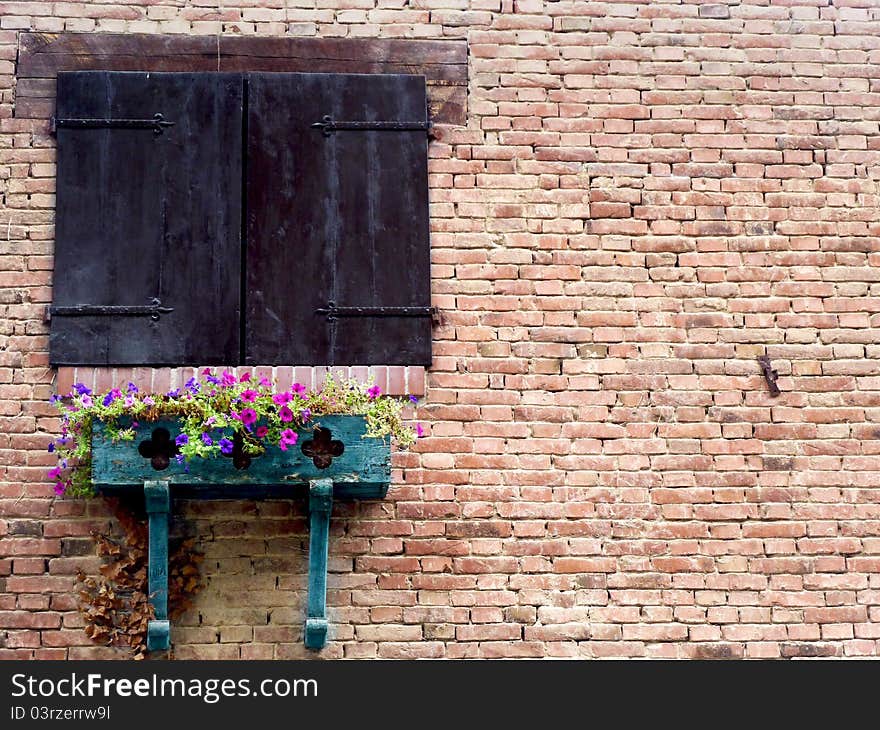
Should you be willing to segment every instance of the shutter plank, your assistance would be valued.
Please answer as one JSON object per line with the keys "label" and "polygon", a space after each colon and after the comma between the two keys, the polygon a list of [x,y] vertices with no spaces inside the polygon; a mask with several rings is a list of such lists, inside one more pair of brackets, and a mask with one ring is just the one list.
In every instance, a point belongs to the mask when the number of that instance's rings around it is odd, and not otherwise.
{"label": "shutter plank", "polygon": [[52,316],[49,354],[54,365],[170,365],[237,362],[239,355],[241,133],[242,85],[239,75],[94,72],[59,73],[57,118],[151,118],[157,112],[175,124],[159,135],[145,129],[58,129],[58,182],[53,300],[54,306],[92,305],[143,306],[155,296],[174,311],[155,320],[140,316]]}
{"label": "shutter plank", "polygon": [[[427,179],[427,136],[425,131],[338,131],[326,137],[310,126],[327,114],[337,121],[426,121],[425,83],[423,77],[398,75],[304,74],[253,74],[249,77],[247,362],[259,363],[331,364],[430,364],[431,322],[429,317],[374,317],[340,318],[333,324],[314,310],[332,301],[342,307],[429,307],[430,293]],[[303,283],[291,291],[290,277]]]}

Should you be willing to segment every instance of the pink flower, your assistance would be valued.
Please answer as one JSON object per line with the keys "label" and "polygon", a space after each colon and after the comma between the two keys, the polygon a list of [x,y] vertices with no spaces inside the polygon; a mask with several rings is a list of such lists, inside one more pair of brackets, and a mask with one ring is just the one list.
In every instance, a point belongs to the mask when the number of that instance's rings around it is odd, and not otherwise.
{"label": "pink flower", "polygon": [[237,380],[234,374],[227,370],[222,373],[221,385],[226,387],[234,385],[237,381]]}
{"label": "pink flower", "polygon": [[425,436],[426,432],[421,423],[417,423],[416,426],[416,433],[418,438],[421,438]]}
{"label": "pink flower", "polygon": [[291,429],[287,429],[281,432],[279,446],[282,451],[286,451],[289,444],[290,445],[296,445],[299,436]]}
{"label": "pink flower", "polygon": [[257,419],[257,414],[252,408],[246,408],[241,411],[240,418],[244,425],[249,426],[255,423]]}
{"label": "pink flower", "polygon": [[292,400],[292,396],[290,392],[284,392],[273,395],[273,402],[277,405],[283,405],[290,402]]}
{"label": "pink flower", "polygon": [[262,387],[267,388],[271,386],[271,383],[269,379],[265,376],[261,376],[259,380],[259,385]]}
{"label": "pink flower", "polygon": [[250,402],[253,403],[259,395],[257,391],[251,389],[247,389],[241,393],[241,399],[246,402]]}
{"label": "pink flower", "polygon": [[247,372],[246,372],[240,376],[239,381],[243,383],[248,382],[251,380],[251,373]]}
{"label": "pink flower", "polygon": [[93,404],[92,398],[88,395],[85,395],[81,396],[81,402],[84,407],[91,407]]}
{"label": "pink flower", "polygon": [[374,385],[367,390],[367,394],[370,399],[374,399],[381,395],[381,389],[378,385]]}
{"label": "pink flower", "polygon": [[290,408],[286,404],[279,410],[279,417],[281,421],[286,423],[292,421],[294,417],[293,413]]}
{"label": "pink flower", "polygon": [[256,436],[259,438],[265,438],[268,433],[268,428],[265,426],[261,426],[256,428]]}
{"label": "pink flower", "polygon": [[294,383],[292,387],[293,392],[299,395],[303,395],[306,391],[306,387],[299,383]]}

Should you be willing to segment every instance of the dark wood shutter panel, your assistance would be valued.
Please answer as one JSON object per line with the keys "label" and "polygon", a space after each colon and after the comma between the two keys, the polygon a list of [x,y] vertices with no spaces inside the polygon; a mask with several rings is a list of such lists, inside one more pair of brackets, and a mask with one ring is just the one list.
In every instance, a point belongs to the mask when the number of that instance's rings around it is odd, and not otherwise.
{"label": "dark wood shutter panel", "polygon": [[[58,75],[56,120],[58,148],[55,267],[49,355],[53,364],[127,365],[234,364],[239,360],[243,82],[239,74],[137,73],[133,72],[71,72]],[[71,306],[145,307],[155,298],[174,310],[155,318],[112,310],[104,314],[73,315]],[[115,122],[109,127],[74,120],[151,120],[156,113],[172,124],[159,132],[147,127]]]}
{"label": "dark wood shutter panel", "polygon": [[[317,311],[334,302],[337,307],[429,309],[430,295],[426,107],[425,80],[422,76],[334,74],[264,74],[248,76],[247,153],[246,362],[270,364],[431,364],[431,316],[371,316],[331,318]],[[315,125],[327,117],[343,127],[345,122],[385,122],[385,129],[335,129]]]}

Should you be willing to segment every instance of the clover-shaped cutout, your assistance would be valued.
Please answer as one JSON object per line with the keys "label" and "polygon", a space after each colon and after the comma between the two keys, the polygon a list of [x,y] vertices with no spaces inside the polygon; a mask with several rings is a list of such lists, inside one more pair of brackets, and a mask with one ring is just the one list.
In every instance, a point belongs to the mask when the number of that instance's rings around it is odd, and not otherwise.
{"label": "clover-shaped cutout", "polygon": [[338,440],[333,440],[331,430],[316,426],[313,438],[305,441],[302,445],[301,449],[303,454],[308,457],[312,458],[314,465],[320,469],[325,469],[331,465],[333,458],[341,456],[344,451],[344,446],[342,442]]}
{"label": "clover-shaped cutout", "polygon": [[160,427],[153,429],[151,438],[141,441],[138,447],[138,451],[141,456],[150,460],[151,465],[154,470],[160,471],[168,468],[172,457],[176,456],[179,450],[176,444],[171,438],[169,431],[165,428]]}
{"label": "clover-shaped cutout", "polygon": [[233,448],[231,452],[227,454],[221,454],[224,456],[232,459],[233,466],[239,470],[247,469],[251,464],[253,457],[244,451],[244,439],[241,432],[236,431],[232,438],[233,444]]}

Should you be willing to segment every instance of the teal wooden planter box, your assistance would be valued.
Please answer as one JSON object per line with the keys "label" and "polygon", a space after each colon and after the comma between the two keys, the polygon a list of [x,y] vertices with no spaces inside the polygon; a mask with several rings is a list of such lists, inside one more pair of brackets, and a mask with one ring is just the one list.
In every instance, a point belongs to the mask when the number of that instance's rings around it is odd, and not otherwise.
{"label": "teal wooden planter box", "polygon": [[240,453],[208,459],[193,459],[184,466],[173,459],[173,442],[180,430],[174,420],[139,423],[134,441],[113,442],[105,437],[105,426],[97,421],[92,428],[92,479],[97,490],[107,495],[143,490],[149,525],[149,590],[156,617],[148,626],[147,650],[164,650],[170,647],[170,625],[168,619],[168,521],[173,498],[200,499],[252,499],[308,497],[310,521],[308,607],[305,625],[305,646],[318,650],[327,643],[326,583],[329,525],[333,499],[380,499],[386,495],[390,479],[390,439],[365,437],[366,425],[362,416],[342,416],[316,417],[309,427],[298,432],[298,443],[284,451],[271,446],[265,454],[249,460]]}

